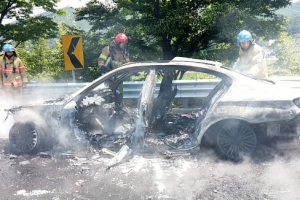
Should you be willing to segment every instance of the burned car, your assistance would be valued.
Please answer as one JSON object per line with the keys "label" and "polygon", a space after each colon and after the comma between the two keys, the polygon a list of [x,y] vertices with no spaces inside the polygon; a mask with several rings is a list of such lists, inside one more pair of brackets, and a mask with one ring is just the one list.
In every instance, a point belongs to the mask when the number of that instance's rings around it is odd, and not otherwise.
{"label": "burned car", "polygon": [[[254,79],[230,70],[218,62],[177,57],[170,61],[134,63],[129,63],[102,76],[78,91],[66,97],[37,104],[14,107],[6,111],[14,116],[14,124],[9,133],[10,144],[15,150],[25,153],[37,152],[45,148],[51,148],[53,141],[64,133],[77,140],[88,141],[98,148],[120,148],[125,144],[132,149],[154,148],[159,145],[165,146],[168,151],[189,151],[197,147],[204,142],[212,143],[218,152],[231,159],[237,159],[247,155],[251,155],[255,150],[260,138],[268,136],[273,137],[300,137],[299,121],[300,107],[300,93],[295,89],[279,87],[272,81]],[[204,82],[203,79],[211,79],[211,82]]]}

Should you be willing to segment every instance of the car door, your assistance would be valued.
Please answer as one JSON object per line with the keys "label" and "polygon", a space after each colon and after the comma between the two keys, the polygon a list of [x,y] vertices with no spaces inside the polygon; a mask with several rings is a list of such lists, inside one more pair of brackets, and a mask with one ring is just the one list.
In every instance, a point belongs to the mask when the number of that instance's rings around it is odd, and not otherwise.
{"label": "car door", "polygon": [[221,78],[215,72],[206,69],[177,66],[173,66],[165,70],[158,71],[158,74],[163,74],[158,77],[158,81],[157,84],[159,88],[158,94],[154,106],[152,114],[153,120],[152,126],[156,133],[159,133],[160,137],[167,146],[177,149],[188,149],[192,148],[198,144],[197,137],[202,128],[201,125],[206,119],[211,108],[216,100],[219,92],[222,87],[223,83]]}
{"label": "car door", "polygon": [[[75,116],[77,126],[86,133],[87,137],[92,139],[94,142],[99,143],[110,140],[111,145],[118,141],[122,143],[127,139],[131,137],[137,124],[137,120],[140,113],[141,105],[140,100],[144,95],[141,96],[141,92],[144,84],[147,79],[151,69],[137,68],[138,69],[130,70],[118,71],[106,79],[101,81],[82,93],[82,95],[77,102],[77,110]],[[147,94],[146,92],[150,85],[154,89],[156,80],[152,78],[150,81],[154,82],[154,84],[148,84],[143,94]],[[151,101],[147,101],[149,107],[145,110],[148,118],[151,110]],[[141,119],[144,123],[145,118]]]}

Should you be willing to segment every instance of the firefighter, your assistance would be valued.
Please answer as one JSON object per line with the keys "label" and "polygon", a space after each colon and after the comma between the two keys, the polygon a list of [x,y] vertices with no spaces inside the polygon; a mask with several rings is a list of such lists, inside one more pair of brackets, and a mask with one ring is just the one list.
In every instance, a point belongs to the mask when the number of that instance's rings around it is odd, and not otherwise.
{"label": "firefighter", "polygon": [[28,82],[24,65],[21,60],[17,56],[15,49],[11,44],[5,44],[3,47],[4,56],[1,60],[0,65],[0,86],[4,91],[7,99],[8,98],[9,98],[13,101],[17,101],[21,100],[22,96],[22,88],[26,86]]}
{"label": "firefighter", "polygon": [[101,74],[104,74],[120,66],[124,63],[129,62],[129,55],[126,51],[125,47],[128,42],[128,37],[123,33],[119,33],[109,45],[103,48],[101,54],[98,59],[98,66],[100,70],[101,68]]}
{"label": "firefighter", "polygon": [[265,53],[263,49],[257,44],[255,42],[250,32],[245,30],[243,30],[238,34],[237,38],[237,42],[240,48],[239,53],[239,57],[236,63],[234,64],[233,69],[234,70],[240,73],[251,76],[252,77],[260,79],[266,79],[268,78],[267,67],[265,57]]}

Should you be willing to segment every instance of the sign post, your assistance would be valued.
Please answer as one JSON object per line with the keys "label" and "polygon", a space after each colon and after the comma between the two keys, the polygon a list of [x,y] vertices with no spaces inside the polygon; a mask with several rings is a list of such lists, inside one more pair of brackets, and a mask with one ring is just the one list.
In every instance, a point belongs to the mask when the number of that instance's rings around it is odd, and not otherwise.
{"label": "sign post", "polygon": [[77,35],[62,35],[62,40],[64,55],[65,70],[68,71],[72,70],[73,83],[74,81],[75,83],[75,70],[85,69],[84,68],[84,60],[82,42],[82,37]]}

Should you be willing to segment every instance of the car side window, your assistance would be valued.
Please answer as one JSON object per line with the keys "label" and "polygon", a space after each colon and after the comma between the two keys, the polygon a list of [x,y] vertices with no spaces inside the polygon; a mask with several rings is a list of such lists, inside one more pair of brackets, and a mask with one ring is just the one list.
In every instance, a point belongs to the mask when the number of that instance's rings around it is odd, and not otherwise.
{"label": "car side window", "polygon": [[194,70],[187,70],[183,71],[174,69],[173,72],[174,78],[172,82],[172,87],[177,90],[175,97],[172,101],[172,106],[175,108],[189,108],[202,107],[204,103],[206,98],[210,93],[217,85],[222,79],[211,73],[205,72],[201,72]]}

